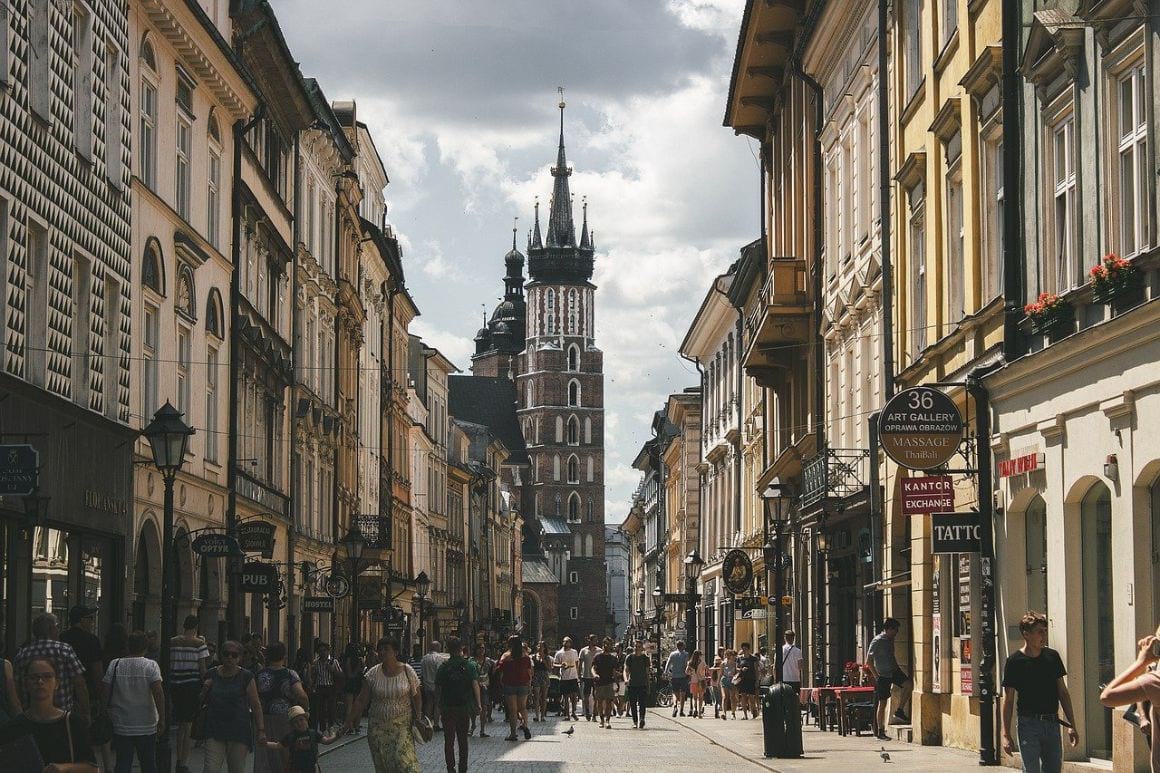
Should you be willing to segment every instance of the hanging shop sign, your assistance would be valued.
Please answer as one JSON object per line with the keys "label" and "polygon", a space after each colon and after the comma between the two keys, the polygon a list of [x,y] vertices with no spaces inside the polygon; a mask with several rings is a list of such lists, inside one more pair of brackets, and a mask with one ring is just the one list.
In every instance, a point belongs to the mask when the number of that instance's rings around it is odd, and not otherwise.
{"label": "hanging shop sign", "polygon": [[1006,478],[1035,471],[1043,468],[1045,463],[1045,454],[1037,452],[1029,452],[1004,460],[998,461],[997,466],[999,478]]}
{"label": "hanging shop sign", "polygon": [[952,511],[954,507],[954,497],[952,476],[931,476],[904,478],[900,481],[901,487],[901,509],[904,516],[928,515],[935,512],[945,512]]}
{"label": "hanging shop sign", "polygon": [[747,553],[739,548],[728,551],[724,559],[722,569],[723,581],[727,589],[735,595],[743,595],[749,592],[752,587],[754,574],[752,561]]}
{"label": "hanging shop sign", "polygon": [[734,620],[763,620],[767,618],[767,601],[763,601],[762,597],[740,597],[735,600],[734,611]]}
{"label": "hanging shop sign", "polygon": [[13,496],[22,496],[30,494],[38,487],[39,452],[32,446],[25,444],[19,445],[0,445],[0,495]]}
{"label": "hanging shop sign", "polygon": [[238,542],[233,536],[221,533],[203,533],[194,539],[191,545],[193,551],[198,555],[204,557],[219,557],[242,556],[243,554]]}
{"label": "hanging shop sign", "polygon": [[330,613],[335,611],[335,598],[328,596],[322,596],[320,597],[304,597],[302,603],[302,611],[312,613]]}
{"label": "hanging shop sign", "polygon": [[276,527],[272,524],[257,520],[252,520],[237,524],[238,542],[242,551],[246,553],[260,553],[263,558],[269,559],[273,557]]}
{"label": "hanging shop sign", "polygon": [[959,513],[932,513],[932,554],[948,554],[979,553],[981,549],[980,533],[981,529],[981,520],[978,512],[963,512]]}
{"label": "hanging shop sign", "polygon": [[277,570],[273,565],[256,562],[248,562],[243,568],[241,575],[241,588],[243,592],[266,593],[273,592],[277,586]]}
{"label": "hanging shop sign", "polygon": [[351,587],[350,581],[346,576],[339,574],[331,574],[323,581],[323,588],[328,595],[332,598],[337,599],[345,598],[350,593]]}
{"label": "hanging shop sign", "polygon": [[921,386],[903,390],[893,397],[882,410],[879,420],[879,436],[883,449],[890,458],[903,467],[918,470],[933,469],[946,463],[954,456],[962,439],[964,423],[960,412],[952,399],[937,388]]}
{"label": "hanging shop sign", "polygon": [[364,538],[366,548],[374,550],[388,550],[392,548],[392,525],[391,518],[375,515],[360,515],[355,516],[357,525]]}
{"label": "hanging shop sign", "polygon": [[357,584],[359,608],[365,610],[371,610],[383,607],[387,602],[385,595],[385,585],[381,576],[376,573],[368,573],[357,576]]}

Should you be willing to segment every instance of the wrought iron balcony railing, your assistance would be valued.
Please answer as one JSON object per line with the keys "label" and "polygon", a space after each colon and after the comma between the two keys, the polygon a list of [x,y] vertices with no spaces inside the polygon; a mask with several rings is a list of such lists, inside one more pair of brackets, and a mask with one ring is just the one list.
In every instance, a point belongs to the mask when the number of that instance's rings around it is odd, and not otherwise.
{"label": "wrought iron balcony railing", "polygon": [[860,494],[869,486],[869,449],[842,449],[826,448],[820,453],[805,462],[803,466],[803,488],[801,498],[802,509],[815,505],[826,499],[842,500]]}

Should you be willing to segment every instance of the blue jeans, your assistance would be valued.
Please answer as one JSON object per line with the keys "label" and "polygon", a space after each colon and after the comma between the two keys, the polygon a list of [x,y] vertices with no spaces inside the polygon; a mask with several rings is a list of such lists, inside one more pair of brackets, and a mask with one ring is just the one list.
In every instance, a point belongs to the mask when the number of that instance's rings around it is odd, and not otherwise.
{"label": "blue jeans", "polygon": [[131,773],[134,753],[135,751],[140,767],[141,773],[157,773],[156,754],[156,734],[137,736],[125,736],[114,734],[113,745],[116,756],[116,773]]}
{"label": "blue jeans", "polygon": [[1061,727],[1055,719],[1042,719],[1030,717],[1019,717],[1017,721],[1018,743],[1024,773],[1060,773],[1062,764],[1062,750]]}

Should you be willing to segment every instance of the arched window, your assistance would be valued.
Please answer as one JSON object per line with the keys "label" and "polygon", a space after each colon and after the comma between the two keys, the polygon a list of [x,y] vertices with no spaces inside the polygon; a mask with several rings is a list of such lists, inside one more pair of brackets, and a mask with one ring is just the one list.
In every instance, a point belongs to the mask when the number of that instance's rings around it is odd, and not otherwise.
{"label": "arched window", "polygon": [[175,309],[191,319],[196,319],[195,297],[196,297],[192,270],[187,266],[182,266],[179,271],[175,304]]}
{"label": "arched window", "polygon": [[569,521],[574,521],[578,522],[580,519],[580,499],[578,495],[574,493],[572,493],[569,498],[568,507],[568,517]]}
{"label": "arched window", "polygon": [[577,319],[577,294],[575,289],[568,290],[568,328],[567,332],[574,335],[578,332]]}
{"label": "arched window", "polygon": [[580,370],[580,350],[578,346],[573,344],[568,347],[568,362],[567,367],[569,371],[576,372]]}
{"label": "arched window", "polygon": [[143,39],[140,50],[140,57],[143,63],[156,73],[157,68],[154,50],[151,43],[147,37]]}
{"label": "arched window", "polygon": [[220,294],[216,288],[210,290],[207,300],[206,315],[206,321],[205,326],[208,333],[220,339],[224,338],[223,314],[222,303]]}
{"label": "arched window", "polygon": [[587,482],[594,482],[594,458],[590,456],[587,459]]}
{"label": "arched window", "polygon": [[533,383],[530,379],[527,383],[526,390],[526,403],[525,407],[529,408],[534,406],[533,397]]}
{"label": "arched window", "polygon": [[594,556],[593,547],[593,536],[590,534],[586,534],[584,537],[584,543],[585,555],[589,557]]}
{"label": "arched window", "polygon": [[164,295],[164,276],[160,249],[156,239],[150,239],[145,248],[142,263],[142,282],[145,287],[159,294]]}
{"label": "arched window", "polygon": [[558,492],[555,497],[555,508],[554,512],[556,517],[560,517],[561,513],[562,497]]}
{"label": "arched window", "polygon": [[544,333],[549,335],[554,332],[555,320],[554,314],[552,312],[548,312],[546,319],[546,325]]}
{"label": "arched window", "polygon": [[574,379],[569,382],[568,391],[568,405],[571,407],[579,407],[581,404],[581,390],[579,381]]}
{"label": "arched window", "polygon": [[590,417],[586,417],[584,421],[584,444],[592,444],[592,423]]}
{"label": "arched window", "polygon": [[217,117],[212,112],[209,117],[207,128],[208,135],[210,139],[220,144],[221,138],[220,126]]}
{"label": "arched window", "polygon": [[594,501],[592,497],[588,497],[586,504],[586,518],[588,522],[594,522],[595,518],[594,509]]}
{"label": "arched window", "polygon": [[574,455],[569,457],[567,465],[568,479],[568,483],[579,483],[579,463],[578,458]]}
{"label": "arched window", "polygon": [[553,480],[558,481],[560,480],[560,459],[558,455],[553,457]]}
{"label": "arched window", "polygon": [[567,430],[567,441],[569,445],[578,445],[580,440],[580,427],[579,422],[576,416],[571,416],[568,421]]}
{"label": "arched window", "polygon": [[564,443],[563,421],[562,417],[556,417],[556,424],[555,443]]}

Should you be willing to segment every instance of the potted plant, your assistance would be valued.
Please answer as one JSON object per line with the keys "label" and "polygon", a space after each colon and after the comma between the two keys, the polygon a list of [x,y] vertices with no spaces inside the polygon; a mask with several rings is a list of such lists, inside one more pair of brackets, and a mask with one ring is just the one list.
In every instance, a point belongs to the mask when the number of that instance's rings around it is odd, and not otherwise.
{"label": "potted plant", "polygon": [[1070,302],[1060,298],[1057,294],[1044,292],[1040,294],[1035,301],[1025,306],[1024,310],[1031,321],[1033,332],[1056,338],[1062,337],[1073,332],[1074,320],[1074,309]]}
{"label": "potted plant", "polygon": [[1111,303],[1117,307],[1125,307],[1134,305],[1139,301],[1142,288],[1142,276],[1138,266],[1111,252],[1102,258],[1100,262],[1089,270],[1089,283],[1092,289],[1092,300],[1097,303]]}

